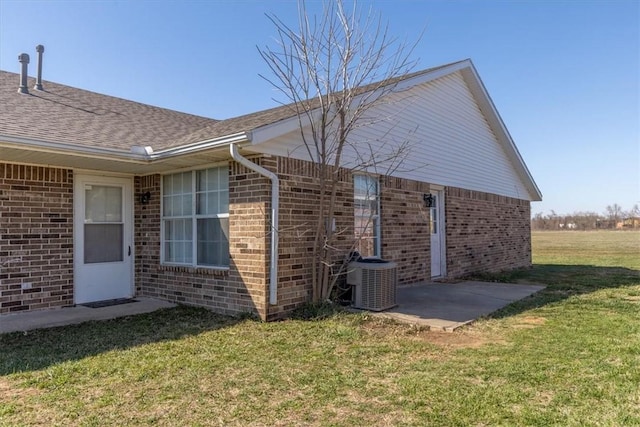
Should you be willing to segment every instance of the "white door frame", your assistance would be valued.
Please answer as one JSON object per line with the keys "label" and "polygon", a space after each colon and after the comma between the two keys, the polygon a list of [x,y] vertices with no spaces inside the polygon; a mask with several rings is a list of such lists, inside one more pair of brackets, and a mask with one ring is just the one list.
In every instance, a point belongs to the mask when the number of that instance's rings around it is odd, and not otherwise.
{"label": "white door frame", "polygon": [[[431,264],[431,278],[437,278],[446,277],[447,273],[446,268],[447,264],[446,255],[446,235],[445,198],[444,186],[431,185],[431,191],[436,197],[437,222],[436,222],[438,229],[436,235],[439,245],[439,251],[433,251],[433,245],[430,244]],[[433,265],[439,263],[439,270],[436,275],[434,272]],[[430,243],[434,240],[430,230]]]}
{"label": "white door frame", "polygon": [[[80,173],[76,171],[74,175],[74,225],[74,303],[79,304],[93,301],[91,297],[87,297],[86,290],[78,292],[83,283],[79,283],[85,275],[80,272],[80,268],[86,268],[84,262],[84,236],[85,214],[85,185],[106,185],[123,186],[123,222],[124,226],[123,235],[123,247],[124,264],[121,264],[124,270],[123,275],[129,282],[123,284],[117,298],[129,298],[134,296],[135,257],[134,246],[134,219],[133,178],[127,176],[90,174],[84,172]],[[95,301],[106,299],[98,297]]]}

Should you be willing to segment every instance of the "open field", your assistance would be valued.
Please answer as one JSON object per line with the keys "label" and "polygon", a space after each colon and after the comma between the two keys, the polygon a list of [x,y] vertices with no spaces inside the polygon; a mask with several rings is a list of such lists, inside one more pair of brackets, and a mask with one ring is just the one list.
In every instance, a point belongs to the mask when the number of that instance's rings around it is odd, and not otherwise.
{"label": "open field", "polygon": [[625,267],[640,270],[640,231],[592,231],[584,232],[562,231],[557,232],[551,231],[542,231],[532,233],[533,259],[533,264],[544,264],[548,263],[555,264],[580,265],[613,266]]}
{"label": "open field", "polygon": [[467,426],[504,425],[613,426],[640,425],[640,233],[616,233],[543,232],[534,234],[534,269],[486,278],[493,280],[547,283],[547,289],[453,334],[429,332],[363,315],[339,313],[320,320],[295,320],[265,324],[250,319],[218,316],[204,310],[183,307],[118,320],[0,336],[0,426],[41,425],[257,425],[408,425]]}

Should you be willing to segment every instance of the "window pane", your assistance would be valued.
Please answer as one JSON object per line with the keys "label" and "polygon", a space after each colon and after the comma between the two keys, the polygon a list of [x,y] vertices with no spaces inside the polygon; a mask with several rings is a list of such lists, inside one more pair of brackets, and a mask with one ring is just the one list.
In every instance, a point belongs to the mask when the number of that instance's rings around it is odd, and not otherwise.
{"label": "window pane", "polygon": [[207,198],[208,200],[207,194],[202,192],[200,192],[196,194],[196,214],[200,215],[206,212]]}
{"label": "window pane", "polygon": [[175,263],[191,263],[193,258],[192,255],[192,219],[176,219],[174,220],[164,220],[164,261]]}
{"label": "window pane", "polygon": [[214,215],[228,212],[228,169],[225,167],[218,167],[205,170],[196,171],[197,177],[197,215]]}
{"label": "window pane", "polygon": [[165,242],[165,261],[169,262],[180,263],[184,263],[186,258],[184,250],[184,246],[182,243],[172,242]]}
{"label": "window pane", "polygon": [[218,189],[223,190],[228,188],[228,169],[226,166],[222,167],[217,168],[218,170]]}
{"label": "window pane", "polygon": [[377,178],[365,175],[354,175],[354,232],[355,236],[358,241],[357,249],[360,254],[365,257],[374,256],[379,256],[378,250],[379,246],[379,207],[378,203],[379,195],[379,190]]}
{"label": "window pane", "polygon": [[181,197],[181,215],[185,216],[187,215],[191,215],[192,213],[192,198],[191,194],[186,194]]}
{"label": "window pane", "polygon": [[165,239],[175,241],[190,241],[192,237],[192,225],[191,219],[178,219],[174,220],[165,220]]}
{"label": "window pane", "polygon": [[226,189],[219,192],[219,209],[220,213],[228,213],[229,209],[229,194],[228,189]]}
{"label": "window pane", "polygon": [[206,211],[207,214],[215,214],[219,213],[219,206],[218,199],[219,195],[218,192],[213,192],[209,193],[206,206],[207,206]]}
{"label": "window pane", "polygon": [[84,225],[84,264],[123,261],[123,224],[93,224],[89,223]]}
{"label": "window pane", "polygon": [[[164,261],[169,262],[211,266],[227,266],[229,262],[228,218],[218,218],[218,214],[228,214],[229,199],[228,186],[228,166],[168,175],[163,178],[163,216],[164,226],[163,241]],[[194,253],[193,238],[196,238]],[[192,230],[195,220],[196,230]]]}
{"label": "window pane", "polygon": [[178,196],[171,197],[172,211],[173,216],[181,216],[182,214],[182,197],[178,195]]}
{"label": "window pane", "polygon": [[85,187],[85,222],[122,222],[122,188],[106,186],[91,185]]}
{"label": "window pane", "polygon": [[378,194],[378,185],[377,178],[364,175],[355,175],[354,178],[354,195],[356,199],[376,199]]}
{"label": "window pane", "polygon": [[166,220],[164,222],[164,240],[172,240],[171,237],[174,225],[174,221]]}
{"label": "window pane", "polygon": [[172,181],[173,175],[168,175],[163,177],[163,194],[165,195],[169,195],[173,194],[173,190]]}
{"label": "window pane", "polygon": [[430,210],[431,217],[430,224],[430,228],[431,234],[437,234],[438,232],[438,220],[439,222],[438,213],[438,200],[436,195],[433,196],[432,206]]}
{"label": "window pane", "polygon": [[226,266],[229,264],[228,241],[228,218],[207,218],[205,219],[198,219],[197,225],[198,241],[198,264],[212,266]]}
{"label": "window pane", "polygon": [[192,172],[185,172],[176,174],[168,175],[163,177],[163,214],[165,217],[170,216],[182,216],[191,215],[192,211],[192,190],[191,186],[192,178]]}
{"label": "window pane", "polygon": [[181,193],[184,194],[191,193],[192,191],[192,182],[191,184],[193,174],[190,172],[186,172],[188,173],[182,173],[181,176]]}
{"label": "window pane", "polygon": [[189,242],[183,243],[185,255],[185,258],[183,262],[188,263],[192,263],[193,261],[193,248],[192,243],[190,240]]}
{"label": "window pane", "polygon": [[207,191],[207,183],[208,177],[207,170],[202,170],[204,171],[198,171],[196,172],[197,176],[197,186],[196,191],[201,192]]}
{"label": "window pane", "polygon": [[164,196],[163,199],[163,216],[173,216],[172,202],[172,198],[168,196]]}

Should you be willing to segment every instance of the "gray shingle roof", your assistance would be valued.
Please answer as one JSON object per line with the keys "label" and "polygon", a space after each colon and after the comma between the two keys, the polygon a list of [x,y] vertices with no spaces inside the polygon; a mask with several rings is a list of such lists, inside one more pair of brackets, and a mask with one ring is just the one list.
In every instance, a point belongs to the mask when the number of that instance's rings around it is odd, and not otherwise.
{"label": "gray shingle roof", "polygon": [[[133,145],[153,147],[154,151],[177,147],[241,132],[245,132],[295,116],[295,108],[291,105],[285,105],[221,121],[169,110],[71,87],[47,81],[43,81],[44,91],[31,90],[28,95],[18,93],[19,74],[0,70],[0,134],[31,139],[129,151]],[[445,65],[416,72],[384,82],[390,84],[452,65]],[[361,93],[377,87],[381,83],[375,83],[360,88]],[[29,88],[33,88],[36,79],[29,78]]]}
{"label": "gray shingle roof", "polygon": [[216,120],[169,110],[45,81],[43,83],[44,91],[33,90],[35,79],[29,78],[29,94],[18,94],[19,74],[4,71],[0,71],[0,134],[47,141],[116,149],[129,151],[132,145],[151,146],[157,149],[172,147],[182,138],[195,130],[216,123]]}

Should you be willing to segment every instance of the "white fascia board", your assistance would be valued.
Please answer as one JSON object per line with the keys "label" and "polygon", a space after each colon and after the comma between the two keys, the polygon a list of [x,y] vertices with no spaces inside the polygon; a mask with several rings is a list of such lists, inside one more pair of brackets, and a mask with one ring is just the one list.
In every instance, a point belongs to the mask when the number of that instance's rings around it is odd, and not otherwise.
{"label": "white fascia board", "polygon": [[33,139],[0,134],[0,146],[11,148],[28,148],[42,152],[79,155],[90,158],[114,160],[139,164],[147,164],[183,155],[190,154],[235,143],[248,142],[250,136],[243,132],[207,140],[191,144],[148,153],[133,152],[109,148],[85,146],[67,143]]}
{"label": "white fascia board", "polygon": [[469,60],[469,66],[461,71],[464,79],[468,85],[486,119],[494,132],[498,140],[506,150],[508,156],[512,161],[527,188],[528,188],[533,201],[538,201],[542,200],[542,194],[530,172],[493,102],[473,64]]}
{"label": "white fascia board", "polygon": [[417,85],[426,83],[456,72],[473,66],[471,60],[465,59],[442,68],[421,74],[401,81],[397,83],[395,83],[394,92],[397,92],[405,90]]}
{"label": "white fascia board", "polygon": [[102,148],[50,141],[5,135],[0,134],[0,146],[4,146],[10,148],[21,148],[19,149],[29,148],[37,151],[61,154],[69,154],[80,155],[91,158],[107,159],[112,160],[116,159],[127,162],[138,163],[148,163],[148,157],[142,154],[132,153],[122,150],[107,148]]}

